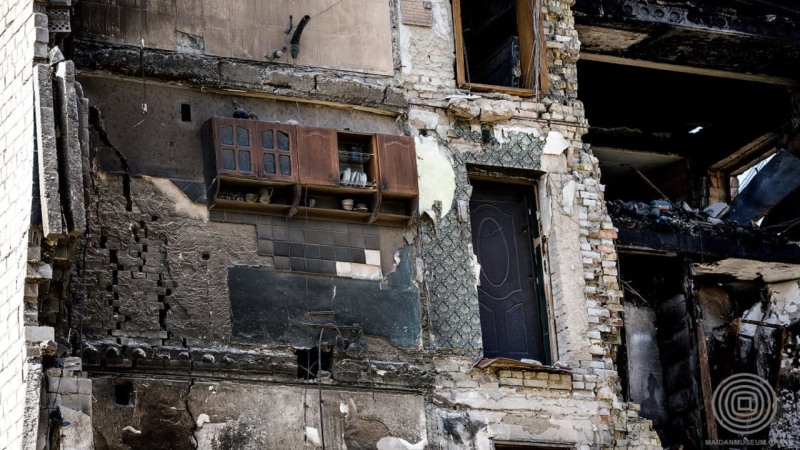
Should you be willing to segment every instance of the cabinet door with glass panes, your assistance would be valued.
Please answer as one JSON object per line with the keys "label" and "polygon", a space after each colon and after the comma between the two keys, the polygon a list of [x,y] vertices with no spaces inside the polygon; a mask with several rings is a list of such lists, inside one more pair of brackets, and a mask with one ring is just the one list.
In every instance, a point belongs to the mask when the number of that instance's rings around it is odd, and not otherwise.
{"label": "cabinet door with glass panes", "polygon": [[224,173],[256,177],[259,171],[254,143],[254,131],[256,122],[238,119],[215,118],[214,123],[215,145],[217,152],[217,169],[219,173]]}
{"label": "cabinet door with glass panes", "polygon": [[259,169],[259,177],[277,181],[297,182],[298,178],[297,143],[295,126],[268,122],[258,122],[259,146],[258,150],[261,163]]}

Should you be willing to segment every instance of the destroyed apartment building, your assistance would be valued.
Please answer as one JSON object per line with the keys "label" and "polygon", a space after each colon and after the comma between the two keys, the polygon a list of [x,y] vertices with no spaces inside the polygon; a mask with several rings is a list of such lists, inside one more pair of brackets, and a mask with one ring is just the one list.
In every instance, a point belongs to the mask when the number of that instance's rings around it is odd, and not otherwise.
{"label": "destroyed apartment building", "polygon": [[[800,444],[800,6],[790,0],[49,0],[0,3],[2,98],[0,178],[0,449],[290,449],[472,450],[798,448]],[[731,380],[747,379],[751,391],[735,391]]]}

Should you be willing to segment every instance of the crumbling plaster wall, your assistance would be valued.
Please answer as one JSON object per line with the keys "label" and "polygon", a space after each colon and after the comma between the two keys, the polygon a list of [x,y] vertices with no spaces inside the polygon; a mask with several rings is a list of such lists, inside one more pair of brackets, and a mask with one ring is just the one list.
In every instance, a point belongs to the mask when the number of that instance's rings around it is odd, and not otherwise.
{"label": "crumbling plaster wall", "polygon": [[[446,353],[480,353],[480,325],[472,260],[469,219],[460,221],[456,206],[470,197],[466,164],[472,164],[500,171],[504,168],[527,170],[530,176],[538,174],[540,219],[548,258],[546,266],[556,347],[555,359],[561,359],[577,368],[572,376],[575,392],[553,394],[589,399],[588,410],[603,419],[597,424],[575,425],[580,431],[547,432],[552,423],[536,431],[532,421],[515,433],[502,425],[501,415],[484,414],[485,404],[478,402],[466,406],[453,402],[441,402],[445,416],[463,408],[485,418],[494,439],[553,437],[586,445],[622,445],[660,445],[648,420],[628,428],[617,419],[628,414],[635,419],[638,405],[619,403],[620,386],[615,364],[616,348],[620,345],[621,295],[617,277],[616,231],[604,207],[598,161],[580,141],[588,126],[581,101],[576,100],[575,64],[580,46],[568,2],[543,1],[546,52],[550,90],[537,97],[520,97],[497,93],[472,92],[472,98],[453,88],[455,62],[450,2],[432,1],[434,25],[430,28],[400,25],[401,72],[409,103],[408,122],[410,134],[433,137],[453,165],[456,183],[454,208],[436,213],[435,221],[423,216],[421,227],[425,282],[434,346]],[[503,384],[537,402],[546,385],[536,374],[523,371],[481,371],[457,364],[444,370],[457,375],[442,385],[462,388],[464,395],[488,397],[496,409],[512,408],[514,403],[504,397]],[[490,129],[490,140],[483,141],[481,128]],[[442,448],[457,448],[458,442],[441,443]],[[581,434],[590,428],[598,432],[596,436]],[[455,390],[445,391],[442,396],[457,395]],[[474,442],[487,442],[473,433]],[[640,434],[628,430],[647,430]],[[579,413],[562,411],[568,416]]]}
{"label": "crumbling plaster wall", "polygon": [[381,0],[344,0],[334,7],[335,2],[328,0],[313,0],[302,2],[231,2],[223,0],[166,1],[138,4],[132,3],[112,4],[92,0],[78,3],[78,28],[82,37],[110,43],[137,46],[143,41],[146,47],[185,53],[264,61],[276,51],[289,44],[292,34],[285,35],[291,14],[296,27],[304,15],[312,16],[302,35],[298,57],[292,60],[287,51],[276,63],[333,68],[388,75],[393,72],[390,2]]}
{"label": "crumbling plaster wall", "polygon": [[257,449],[301,449],[306,447],[304,430],[308,427],[320,431],[319,412],[321,395],[324,420],[325,443],[327,448],[372,449],[380,438],[392,436],[416,443],[425,439],[426,421],[423,395],[376,389],[373,396],[369,390],[331,389],[324,384],[321,394],[313,383],[307,387],[228,381],[217,382],[170,379],[134,378],[126,379],[133,387],[132,406],[114,405],[113,383],[121,381],[106,376],[94,379],[94,391],[99,400],[94,411],[105,419],[94,423],[94,437],[97,449],[189,449],[212,450]]}
{"label": "crumbling plaster wall", "polygon": [[[487,435],[499,439],[540,437],[571,441],[584,448],[595,446],[660,446],[647,421],[636,418],[637,405],[618,402],[619,385],[614,360],[621,324],[613,227],[604,208],[597,161],[579,140],[588,127],[581,102],[576,99],[575,68],[579,44],[568,2],[552,0],[543,3],[550,91],[538,97],[517,97],[499,93],[481,93],[482,99],[446,97],[465,93],[455,89],[454,50],[449,1],[433,0],[434,25],[430,28],[398,25],[401,91],[387,78],[314,71],[307,68],[277,68],[262,64],[146,50],[143,61],[145,74],[151,78],[218,88],[235,87],[258,93],[302,100],[332,101],[401,113],[406,134],[430,136],[454,165],[456,200],[470,200],[466,164],[525,170],[540,177],[540,210],[548,258],[547,269],[558,359],[564,359],[576,369],[571,375],[524,371],[470,370],[472,359],[443,358],[441,370],[460,374],[442,382],[442,396],[481,395],[497,403],[465,402],[479,424],[482,420],[491,431],[477,438],[485,447]],[[436,222],[422,218],[417,272],[424,285],[433,343],[441,353],[480,354],[481,337],[468,220],[460,222],[455,209],[439,212]],[[123,75],[140,75],[139,49],[80,44],[74,56],[88,72],[100,75],[104,69]],[[127,96],[122,108],[126,127],[141,120],[138,85],[126,82],[133,89],[108,91],[104,97]],[[517,414],[516,408],[526,408],[551,395],[558,399],[537,412],[549,421],[539,423],[528,414]],[[461,405],[436,401],[438,417],[453,414]],[[222,237],[240,247],[247,238],[236,228],[225,228],[236,236]],[[265,112],[281,111],[281,102],[257,100]],[[168,120],[176,120],[179,100],[156,108],[169,110]],[[319,118],[310,113],[292,117],[302,125],[311,124]],[[226,110],[228,97],[220,97],[208,110]],[[236,257],[243,260],[269,261],[250,251]],[[489,124],[492,138],[484,145],[480,124]],[[582,417],[574,426],[563,426],[560,417]],[[118,180],[112,190],[118,203],[122,182]],[[197,265],[195,259],[180,266],[182,271]],[[560,410],[555,406],[566,402],[577,407]],[[253,99],[244,99],[245,109],[252,109]],[[138,190],[144,182],[133,179],[132,186]],[[293,105],[299,111],[308,108],[301,103]],[[104,121],[113,120],[110,113],[104,113]],[[207,99],[213,95],[192,93]],[[188,226],[190,234],[199,227]]]}

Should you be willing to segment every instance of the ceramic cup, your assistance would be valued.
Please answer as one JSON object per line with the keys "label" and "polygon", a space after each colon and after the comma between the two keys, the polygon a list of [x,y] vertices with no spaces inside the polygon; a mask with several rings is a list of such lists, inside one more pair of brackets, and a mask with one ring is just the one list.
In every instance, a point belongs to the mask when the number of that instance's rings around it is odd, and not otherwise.
{"label": "ceramic cup", "polygon": [[354,202],[353,199],[345,199],[341,201],[342,210],[343,209],[349,211],[353,210],[353,206]]}
{"label": "ceramic cup", "polygon": [[256,194],[251,193],[247,193],[245,196],[245,200],[248,202],[255,202],[257,198]]}

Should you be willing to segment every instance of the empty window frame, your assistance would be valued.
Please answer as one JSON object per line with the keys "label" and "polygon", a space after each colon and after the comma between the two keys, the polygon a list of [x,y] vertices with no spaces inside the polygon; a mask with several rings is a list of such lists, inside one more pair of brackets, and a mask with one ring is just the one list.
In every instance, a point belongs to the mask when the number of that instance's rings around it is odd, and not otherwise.
{"label": "empty window frame", "polygon": [[536,0],[452,0],[456,40],[457,70],[458,87],[480,90],[498,90],[518,95],[533,94],[538,90],[547,92],[546,61],[544,54],[543,19]]}

